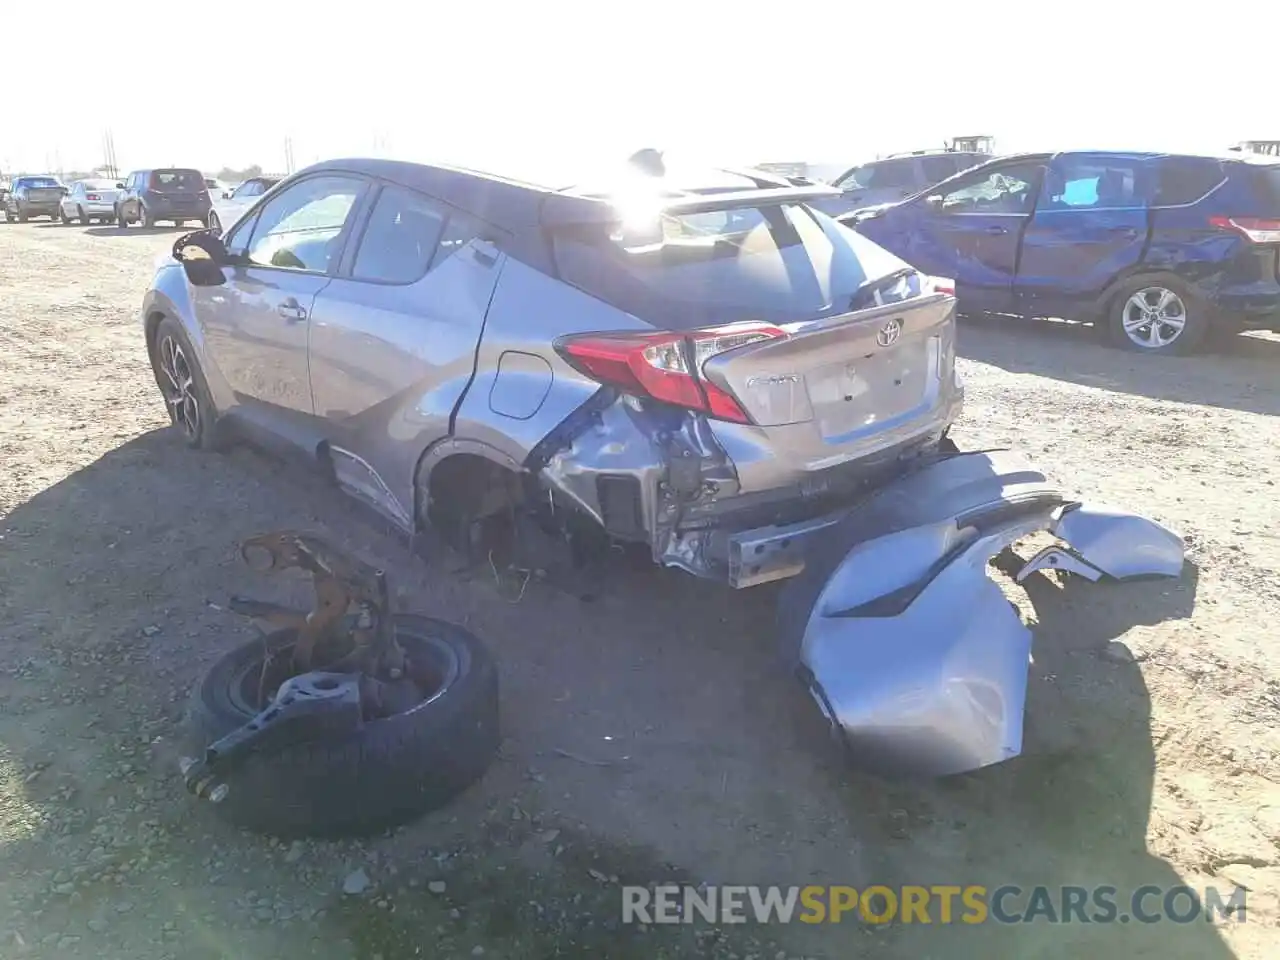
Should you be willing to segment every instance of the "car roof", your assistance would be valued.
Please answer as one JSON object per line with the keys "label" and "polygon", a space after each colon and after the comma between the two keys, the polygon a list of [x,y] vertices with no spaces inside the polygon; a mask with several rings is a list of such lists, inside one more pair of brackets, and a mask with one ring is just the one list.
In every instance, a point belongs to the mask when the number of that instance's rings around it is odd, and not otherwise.
{"label": "car roof", "polygon": [[[575,176],[575,170],[561,167],[564,176],[544,175],[529,180],[457,166],[373,158],[343,158],[315,164],[289,177],[346,172],[376,178],[430,195],[460,210],[512,233],[519,233],[541,225],[542,210],[548,198],[556,196],[558,204],[574,204],[579,198],[585,206],[598,207],[600,197],[607,195],[608,177],[592,179],[599,171],[586,170]],[[786,179],[763,171],[742,171],[702,168],[699,174],[686,173],[669,186],[680,192],[702,192],[749,189],[766,186],[783,188],[793,186]]]}
{"label": "car roof", "polygon": [[1057,151],[1053,153],[1008,154],[992,159],[1007,160],[1048,160],[1060,156],[1071,154],[1081,154],[1151,160],[1207,159],[1218,161],[1228,161],[1266,166],[1280,163],[1280,158],[1265,155],[1251,154],[1242,152],[1196,153],[1167,152],[1136,150],[1109,150],[1082,148],[1065,151]]}

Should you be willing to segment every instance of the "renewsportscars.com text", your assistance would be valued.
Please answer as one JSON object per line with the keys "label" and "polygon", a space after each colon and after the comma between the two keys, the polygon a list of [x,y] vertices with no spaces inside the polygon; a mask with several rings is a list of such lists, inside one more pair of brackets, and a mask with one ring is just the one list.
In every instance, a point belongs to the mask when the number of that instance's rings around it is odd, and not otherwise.
{"label": "renewsportscars.com text", "polygon": [[830,923],[903,924],[1140,923],[1244,922],[1246,918],[1246,891],[1240,887],[1221,889],[1210,886],[1201,891],[1187,886],[1141,886],[1126,892],[1112,886],[1001,886],[937,885],[803,886],[623,886],[622,891],[622,918],[624,923],[665,924],[696,923]]}

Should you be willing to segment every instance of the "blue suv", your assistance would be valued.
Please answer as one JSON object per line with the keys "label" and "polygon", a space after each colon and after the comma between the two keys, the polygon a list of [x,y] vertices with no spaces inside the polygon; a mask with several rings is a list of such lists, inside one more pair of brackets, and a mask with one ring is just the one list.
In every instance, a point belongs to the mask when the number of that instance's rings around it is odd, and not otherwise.
{"label": "blue suv", "polygon": [[866,236],[928,274],[955,277],[960,310],[1093,321],[1119,346],[1151,353],[1190,353],[1212,333],[1235,333],[1247,329],[1280,329],[1280,160],[1272,157],[1215,157],[1115,152],[1075,152],[1005,157],[962,172],[904,201],[844,218]]}

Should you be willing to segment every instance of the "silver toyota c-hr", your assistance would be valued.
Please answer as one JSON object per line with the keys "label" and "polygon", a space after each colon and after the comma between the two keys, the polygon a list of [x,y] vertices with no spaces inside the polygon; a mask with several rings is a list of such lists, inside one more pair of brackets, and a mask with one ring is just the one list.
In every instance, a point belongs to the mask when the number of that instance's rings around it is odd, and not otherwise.
{"label": "silver toyota c-hr", "polygon": [[920,275],[899,259],[805,204],[831,188],[799,188],[759,171],[709,171],[687,180],[630,167],[592,187],[535,185],[462,169],[358,158],[327,162],[302,171],[274,188],[223,235],[182,238],[146,295],[143,313],[150,357],[173,419],[193,446],[212,446],[235,430],[297,446],[346,489],[411,533],[432,525],[463,550],[473,546],[493,518],[533,519],[543,531],[645,543],[657,562],[743,586],[781,578],[796,571],[797,529],[838,509],[909,460],[935,451],[961,407],[961,389],[954,374],[954,299],[948,283]]}

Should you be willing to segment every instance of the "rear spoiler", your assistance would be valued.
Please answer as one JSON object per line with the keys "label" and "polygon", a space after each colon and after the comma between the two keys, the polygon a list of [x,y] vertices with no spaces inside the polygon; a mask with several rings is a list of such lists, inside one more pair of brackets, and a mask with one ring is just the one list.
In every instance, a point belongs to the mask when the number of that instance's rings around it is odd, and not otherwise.
{"label": "rear spoiler", "polygon": [[[662,212],[672,214],[697,213],[746,207],[773,206],[841,196],[841,191],[831,186],[813,184],[813,186],[739,190],[683,195],[661,198],[657,206]],[[548,195],[542,203],[540,219],[544,226],[553,227],[574,224],[609,223],[618,222],[619,216],[617,208],[609,198],[557,193]]]}

